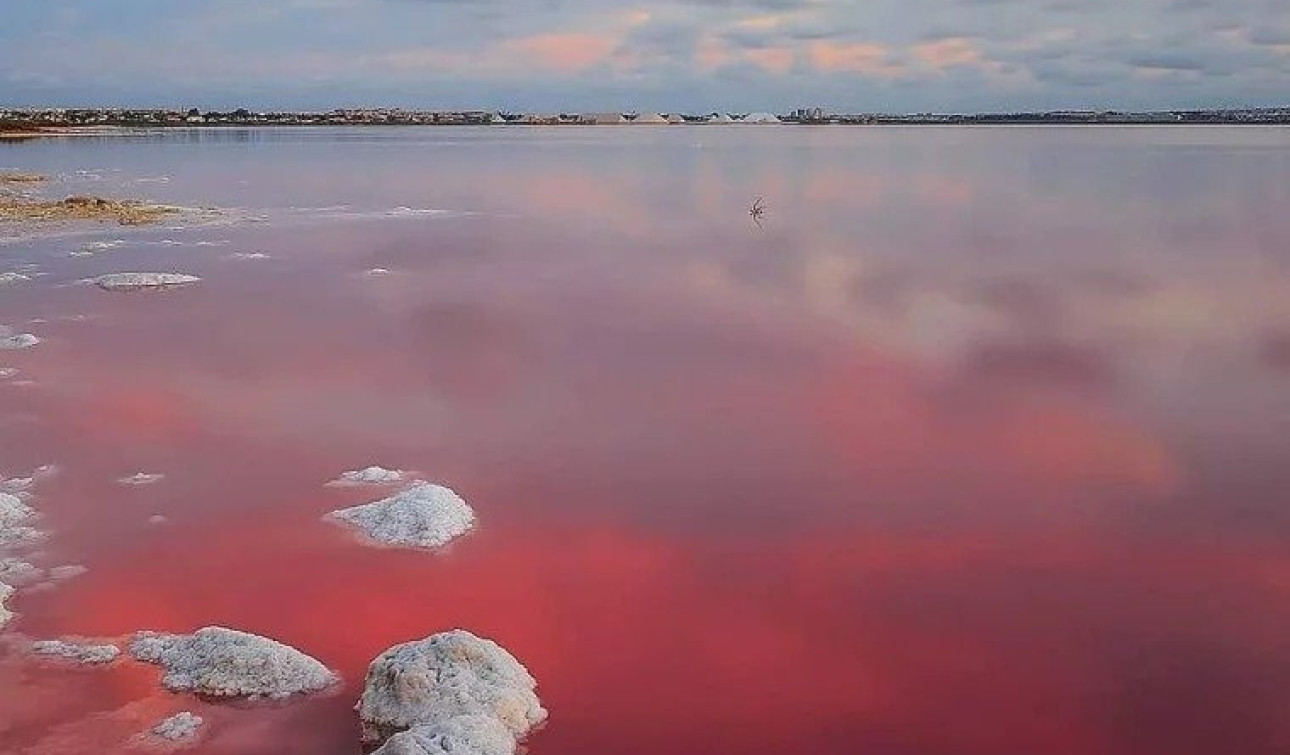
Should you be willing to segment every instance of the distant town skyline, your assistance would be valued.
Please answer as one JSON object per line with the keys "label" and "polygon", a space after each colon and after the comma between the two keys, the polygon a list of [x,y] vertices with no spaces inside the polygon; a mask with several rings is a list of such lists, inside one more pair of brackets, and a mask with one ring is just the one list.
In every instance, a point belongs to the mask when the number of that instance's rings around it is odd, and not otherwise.
{"label": "distant town skyline", "polygon": [[200,3],[140,0],[93,3],[70,0],[0,0],[0,106],[172,107],[180,103],[206,109],[320,109],[371,106],[541,111],[787,111],[816,105],[838,112],[998,112],[1071,108],[1136,110],[1283,105],[1290,79],[1290,6],[1283,0],[676,0],[664,3],[608,0],[212,0]]}

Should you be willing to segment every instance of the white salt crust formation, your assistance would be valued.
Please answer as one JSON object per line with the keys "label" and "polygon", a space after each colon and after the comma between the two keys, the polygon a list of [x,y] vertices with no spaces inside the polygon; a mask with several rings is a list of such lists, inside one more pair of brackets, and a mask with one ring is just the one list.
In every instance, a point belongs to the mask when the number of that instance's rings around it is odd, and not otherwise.
{"label": "white salt crust formation", "polygon": [[14,614],[8,610],[5,604],[8,599],[14,592],[14,588],[5,583],[0,582],[0,628],[4,627],[13,618]]}
{"label": "white salt crust formation", "polygon": [[173,691],[188,691],[207,696],[281,699],[292,695],[320,691],[337,682],[338,677],[317,660],[293,648],[265,637],[221,627],[206,627],[188,635],[141,632],[136,634],[130,645],[130,653],[138,660],[159,665],[166,669],[162,685]]}
{"label": "white salt crust formation", "polygon": [[107,644],[101,645],[81,644],[57,640],[46,640],[32,643],[31,649],[34,654],[55,657],[86,665],[100,665],[114,662],[120,655],[121,651],[117,646]]}
{"label": "white salt crust formation", "polygon": [[42,532],[29,525],[35,517],[35,512],[16,495],[11,493],[0,492],[0,546],[8,546],[19,545],[37,540],[42,536]]}
{"label": "white salt crust formation", "polygon": [[139,472],[132,475],[117,479],[118,483],[124,485],[141,486],[154,484],[164,479],[164,474],[154,474]]}
{"label": "white salt crust formation", "polygon": [[512,755],[516,749],[516,740],[501,722],[490,716],[459,716],[442,725],[420,726],[394,735],[371,755]]}
{"label": "white salt crust formation", "polygon": [[[358,709],[365,745],[381,744],[403,731],[411,734],[386,744],[385,755],[457,752],[443,745],[457,739],[473,743],[470,752],[511,754],[516,742],[547,717],[535,692],[536,681],[516,659],[497,644],[460,629],[391,647],[375,659],[369,667]],[[499,750],[498,727],[510,741]],[[477,718],[491,719],[497,726],[473,720]]]}
{"label": "white salt crust formation", "polygon": [[384,545],[430,549],[440,547],[474,527],[475,515],[470,506],[449,488],[429,483],[418,483],[390,497],[371,503],[338,510],[328,514],[323,518],[357,529],[373,542]]}
{"label": "white salt crust formation", "polygon": [[36,566],[20,558],[0,558],[0,580],[13,586],[21,586],[39,582],[47,576],[46,570]]}
{"label": "white salt crust formation", "polygon": [[168,742],[178,742],[193,739],[204,722],[203,718],[188,711],[184,711],[165,719],[150,729],[150,734]]}
{"label": "white salt crust formation", "polygon": [[338,478],[327,483],[328,487],[344,487],[368,485],[382,485],[398,483],[406,480],[407,474],[404,470],[388,469],[375,465],[358,470],[345,471]]}
{"label": "white salt crust formation", "polygon": [[21,334],[9,335],[0,337],[0,350],[20,350],[30,348],[37,345],[41,342],[39,338],[34,335],[25,333]]}
{"label": "white salt crust formation", "polygon": [[195,276],[185,274],[161,272],[124,272],[103,275],[93,279],[94,284],[105,290],[114,291],[130,291],[144,289],[154,289],[186,285],[198,282],[202,279]]}

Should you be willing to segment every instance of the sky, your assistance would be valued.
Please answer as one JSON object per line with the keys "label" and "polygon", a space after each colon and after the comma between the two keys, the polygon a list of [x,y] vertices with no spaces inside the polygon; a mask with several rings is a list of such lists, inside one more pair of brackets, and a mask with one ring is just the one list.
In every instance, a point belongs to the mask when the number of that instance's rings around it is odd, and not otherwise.
{"label": "sky", "polygon": [[1290,105],[1290,0],[22,0],[0,0],[0,106],[100,106],[321,109],[380,105],[442,109],[744,111],[821,107],[837,112],[996,111],[1069,108],[1132,109]]}

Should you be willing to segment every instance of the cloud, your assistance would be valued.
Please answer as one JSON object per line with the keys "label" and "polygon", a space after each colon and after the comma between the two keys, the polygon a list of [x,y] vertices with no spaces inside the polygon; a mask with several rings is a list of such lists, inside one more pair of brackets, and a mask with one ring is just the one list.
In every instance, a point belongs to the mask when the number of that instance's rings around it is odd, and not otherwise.
{"label": "cloud", "polygon": [[[1279,103],[1290,71],[1290,16],[1281,0],[1138,0],[1127,4],[1093,0],[779,0],[483,0],[289,0],[268,5],[250,0],[211,0],[203,4],[119,3],[109,7],[62,0],[8,8],[0,45],[0,101],[19,103],[167,104],[193,97],[209,104],[312,106],[378,101],[422,107],[461,105],[463,97],[480,106],[607,107],[606,91],[634,106],[662,109],[784,109],[811,102],[842,110],[1015,109],[1052,106],[1152,107]],[[163,71],[154,62],[160,58],[173,62]]]}

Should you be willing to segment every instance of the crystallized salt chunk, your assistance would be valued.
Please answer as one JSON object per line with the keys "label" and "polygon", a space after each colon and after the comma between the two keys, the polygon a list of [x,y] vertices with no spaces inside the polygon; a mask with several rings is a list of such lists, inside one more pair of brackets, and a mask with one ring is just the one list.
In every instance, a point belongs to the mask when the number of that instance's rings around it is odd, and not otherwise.
{"label": "crystallized salt chunk", "polygon": [[8,599],[14,592],[14,588],[5,583],[0,582],[0,627],[4,627],[13,618],[14,614],[8,610],[5,604]]}
{"label": "crystallized salt chunk", "polygon": [[344,471],[340,477],[327,483],[328,486],[338,487],[343,486],[391,484],[403,481],[408,474],[402,470],[388,469],[374,465],[360,470]]}
{"label": "crystallized salt chunk", "polygon": [[448,488],[430,483],[419,483],[395,495],[369,504],[337,510],[326,515],[325,519],[356,528],[377,544],[430,549],[439,547],[472,529],[475,520],[474,512],[465,501]]}
{"label": "crystallized salt chunk", "polygon": [[120,484],[140,486],[154,484],[164,479],[164,474],[152,474],[141,472],[136,473],[136,474],[121,478],[116,481]]}
{"label": "crystallized salt chunk", "polygon": [[335,683],[339,678],[317,660],[291,647],[267,638],[221,627],[206,627],[188,635],[180,635],[145,632],[138,633],[130,644],[130,652],[138,660],[159,665],[166,669],[162,685],[173,691],[188,691],[215,697],[283,698],[296,694],[319,691]]}
{"label": "crystallized salt chunk", "polygon": [[20,350],[32,347],[39,344],[42,341],[35,335],[23,333],[0,337],[0,350]]}
{"label": "crystallized salt chunk", "polygon": [[16,495],[5,492],[0,492],[0,530],[8,528],[25,522],[34,516],[35,512]]}
{"label": "crystallized salt chunk", "polygon": [[46,577],[46,571],[24,560],[17,558],[5,558],[0,560],[0,581],[16,586],[38,582]]}
{"label": "crystallized salt chunk", "polygon": [[127,272],[107,274],[93,279],[94,283],[101,288],[112,291],[127,291],[152,288],[158,288],[178,286],[199,282],[201,279],[195,276],[184,274],[160,272]]}
{"label": "crystallized salt chunk", "polygon": [[459,716],[442,724],[416,727],[394,735],[372,755],[512,755],[516,749],[516,741],[510,731],[495,718],[488,716]]}
{"label": "crystallized salt chunk", "polygon": [[53,656],[87,665],[98,665],[110,663],[118,658],[121,651],[117,646],[108,644],[95,645],[91,644],[80,644],[58,640],[35,641],[31,648],[34,653],[47,656]]}
{"label": "crystallized salt chunk", "polygon": [[170,742],[176,742],[190,739],[194,737],[204,722],[203,718],[190,712],[184,711],[161,721],[150,730],[150,734]]}
{"label": "crystallized salt chunk", "polygon": [[48,572],[50,579],[55,582],[60,582],[80,576],[88,572],[88,568],[82,565],[76,564],[60,566],[51,568]]}
{"label": "crystallized salt chunk", "polygon": [[[358,708],[364,744],[378,744],[398,733],[420,727],[439,727],[441,733],[451,731],[453,721],[463,716],[493,718],[512,740],[506,753],[513,752],[514,740],[521,738],[548,716],[536,696],[536,682],[520,662],[497,644],[462,630],[455,630],[389,648],[370,664]],[[434,731],[405,739],[434,741]],[[396,749],[392,752],[417,753],[416,749]]]}
{"label": "crystallized salt chunk", "polygon": [[42,533],[28,525],[35,516],[35,511],[28,506],[16,495],[5,492],[0,492],[0,545],[13,545],[39,539]]}

